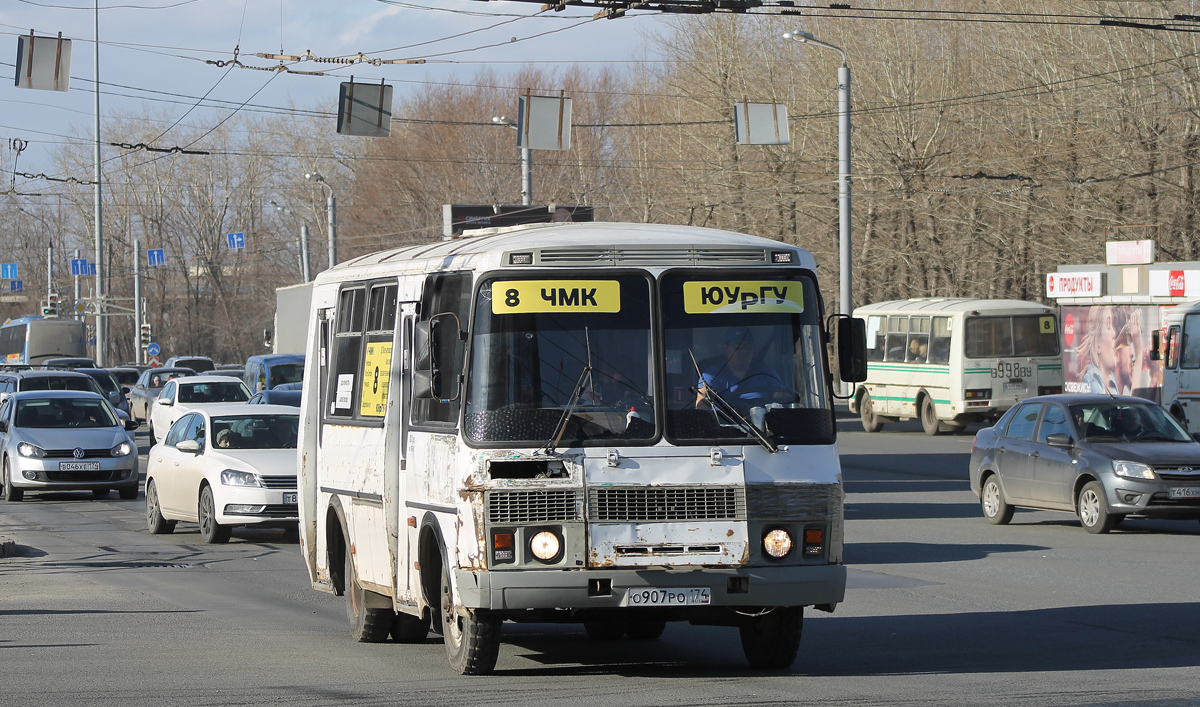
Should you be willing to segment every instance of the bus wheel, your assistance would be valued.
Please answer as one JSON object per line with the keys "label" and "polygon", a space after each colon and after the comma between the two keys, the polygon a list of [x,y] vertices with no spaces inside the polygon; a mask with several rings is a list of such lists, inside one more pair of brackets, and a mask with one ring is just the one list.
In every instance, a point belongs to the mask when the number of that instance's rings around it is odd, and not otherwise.
{"label": "bus wheel", "polygon": [[921,400],[920,411],[920,418],[924,432],[928,435],[939,435],[942,431],[942,427],[940,422],[936,416],[936,410],[932,399],[929,395],[924,395]]}
{"label": "bus wheel", "polygon": [[448,659],[452,668],[459,674],[470,675],[490,674],[494,669],[500,644],[501,621],[485,610],[473,610],[454,606],[448,573],[443,569],[440,590],[440,615],[442,632]]}
{"label": "bus wheel", "polygon": [[359,583],[351,552],[346,547],[343,552],[344,558],[344,578],[347,616],[351,626],[351,636],[358,642],[376,643],[385,641],[392,629],[395,615],[391,609],[367,607],[367,591]]}
{"label": "bus wheel", "polygon": [[868,393],[864,392],[859,403],[859,409],[862,426],[865,431],[871,433],[877,432],[882,429],[883,424],[874,412],[872,399]]}
{"label": "bus wheel", "polygon": [[747,619],[739,628],[743,651],[750,665],[758,669],[786,669],[792,665],[797,655],[802,632],[803,614],[803,607],[780,607],[764,615]]}

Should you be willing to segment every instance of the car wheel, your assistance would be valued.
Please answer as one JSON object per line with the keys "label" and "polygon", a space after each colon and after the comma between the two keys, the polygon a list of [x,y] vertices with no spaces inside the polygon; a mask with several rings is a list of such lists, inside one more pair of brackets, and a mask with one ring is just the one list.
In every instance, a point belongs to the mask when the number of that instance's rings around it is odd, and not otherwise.
{"label": "car wheel", "polygon": [[430,622],[428,616],[418,617],[402,612],[397,612],[391,626],[390,634],[393,640],[400,643],[423,643],[429,634]]}
{"label": "car wheel", "polygon": [[139,490],[137,483],[132,485],[118,489],[119,498],[123,500],[134,500],[138,498]]}
{"label": "car wheel", "polygon": [[10,502],[20,502],[23,498],[23,490],[15,487],[11,482],[11,468],[7,457],[3,464],[3,493],[5,501]]}
{"label": "car wheel", "polygon": [[146,488],[146,513],[148,530],[153,534],[168,534],[173,532],[177,521],[165,519],[162,514],[156,487],[153,481],[149,481]]}
{"label": "car wheel", "polygon": [[376,643],[386,640],[393,626],[395,613],[389,608],[368,607],[368,592],[360,584],[349,548],[344,548],[344,595],[346,599],[346,609],[351,628],[351,635],[357,642]]}
{"label": "car wheel", "polygon": [[584,627],[587,634],[593,640],[605,641],[618,640],[624,636],[628,628],[627,622],[618,620],[597,620],[584,622]]}
{"label": "car wheel", "polygon": [[1077,512],[1082,525],[1089,533],[1100,534],[1109,532],[1115,524],[1116,516],[1109,513],[1103,488],[1098,482],[1090,481],[1081,488],[1077,500]]}
{"label": "car wheel", "polygon": [[752,667],[760,669],[785,669],[791,666],[796,658],[801,637],[803,618],[803,607],[778,607],[769,613],[749,619],[739,627],[742,646],[745,656]]}
{"label": "car wheel", "polygon": [[883,424],[873,410],[873,402],[869,394],[864,392],[859,403],[860,420],[864,431],[871,433],[878,432],[883,428]]}
{"label": "car wheel", "polygon": [[995,474],[990,474],[986,479],[981,490],[981,506],[983,514],[989,523],[997,525],[1004,525],[1010,522],[1014,513],[1014,507],[1008,504],[1005,499],[998,478]]}
{"label": "car wheel", "polygon": [[928,435],[938,435],[943,431],[940,422],[936,416],[936,410],[932,398],[927,395],[921,397],[920,412],[920,417],[923,430]]}
{"label": "car wheel", "polygon": [[458,674],[477,675],[492,673],[497,662],[501,633],[501,620],[488,611],[456,607],[453,602],[448,571],[443,568],[441,577],[439,613],[444,644],[450,665]]}
{"label": "car wheel", "polygon": [[212,491],[210,486],[204,486],[200,494],[198,509],[198,520],[201,536],[204,542],[211,544],[221,544],[229,541],[231,534],[231,527],[221,525],[216,521],[215,505]]}
{"label": "car wheel", "polygon": [[631,621],[628,625],[626,633],[629,638],[635,640],[655,640],[661,637],[665,630],[666,626],[666,621]]}
{"label": "car wheel", "polygon": [[109,495],[111,490],[106,488],[104,489],[93,489],[92,491],[94,498],[107,498]]}

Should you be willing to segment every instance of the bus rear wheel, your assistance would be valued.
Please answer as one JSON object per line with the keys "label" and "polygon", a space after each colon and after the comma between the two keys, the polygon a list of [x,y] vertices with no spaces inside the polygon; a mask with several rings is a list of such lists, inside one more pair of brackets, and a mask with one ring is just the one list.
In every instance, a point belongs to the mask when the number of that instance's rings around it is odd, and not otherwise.
{"label": "bus rear wheel", "polygon": [[865,431],[871,433],[877,432],[882,429],[883,424],[873,410],[873,403],[869,394],[864,392],[859,403],[860,420]]}
{"label": "bus rear wheel", "polygon": [[358,642],[376,643],[385,641],[392,630],[396,614],[390,609],[368,607],[368,593],[359,582],[351,553],[347,547],[343,552],[344,558],[344,576],[347,617],[351,626],[351,636]]}
{"label": "bus rear wheel", "polygon": [[803,607],[779,607],[766,614],[747,619],[739,628],[741,641],[744,653],[752,668],[780,670],[790,667],[794,662],[797,655],[802,632],[803,614]]}
{"label": "bus rear wheel", "polygon": [[943,430],[942,424],[938,419],[936,415],[936,410],[932,398],[927,395],[921,397],[920,412],[920,416],[922,427],[925,433],[932,436],[940,434]]}
{"label": "bus rear wheel", "polygon": [[492,673],[498,657],[501,632],[501,621],[485,610],[477,610],[455,607],[448,574],[443,569],[440,590],[440,617],[442,633],[448,659],[452,668],[460,675],[479,675]]}

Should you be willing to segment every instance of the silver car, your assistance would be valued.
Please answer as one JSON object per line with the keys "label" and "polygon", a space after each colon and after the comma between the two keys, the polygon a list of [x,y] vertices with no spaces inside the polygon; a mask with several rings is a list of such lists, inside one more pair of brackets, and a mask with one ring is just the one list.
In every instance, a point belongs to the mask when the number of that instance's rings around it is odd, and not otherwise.
{"label": "silver car", "polygon": [[120,421],[108,401],[99,394],[76,391],[33,391],[13,394],[0,404],[0,446],[3,492],[6,501],[21,501],[26,491],[91,490],[96,497],[106,497],[112,488],[118,489],[122,499],[136,499],[139,493],[138,448],[127,430],[136,428],[136,423]]}
{"label": "silver car", "polygon": [[1014,506],[1076,513],[1085,529],[1092,533],[1106,533],[1127,517],[1162,518],[1192,520],[1200,519],[1200,445],[1158,404],[1139,398],[1102,395],[1051,395],[1031,398],[1007,412],[995,425],[977,432],[970,462],[970,482],[989,523],[1006,524],[1012,519]]}

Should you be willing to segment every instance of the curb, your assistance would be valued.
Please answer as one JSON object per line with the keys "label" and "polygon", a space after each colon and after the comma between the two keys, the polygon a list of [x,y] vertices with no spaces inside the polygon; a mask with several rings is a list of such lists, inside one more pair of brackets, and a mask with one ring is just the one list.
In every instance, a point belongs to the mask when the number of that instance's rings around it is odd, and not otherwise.
{"label": "curb", "polygon": [[0,536],[0,557],[7,557],[17,555],[17,546],[16,542],[4,536]]}

